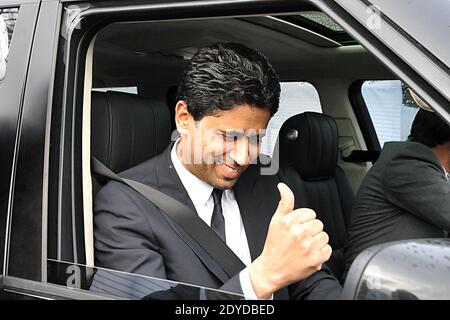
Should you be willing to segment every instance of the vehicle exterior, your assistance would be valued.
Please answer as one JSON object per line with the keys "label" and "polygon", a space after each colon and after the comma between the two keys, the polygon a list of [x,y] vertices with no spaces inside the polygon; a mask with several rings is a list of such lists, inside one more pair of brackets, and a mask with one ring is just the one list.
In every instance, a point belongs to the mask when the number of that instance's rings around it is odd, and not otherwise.
{"label": "vehicle exterior", "polygon": [[[369,60],[367,76],[382,79],[389,73],[416,91],[446,122],[450,125],[450,49],[447,39],[449,4],[441,1],[332,0],[288,1],[255,0],[235,1],[195,1],[147,0],[125,1],[1,0],[0,9],[15,17],[14,26],[7,49],[2,43],[0,77],[0,197],[0,297],[7,299],[90,299],[145,298],[135,293],[117,294],[88,290],[87,279],[94,268],[92,256],[88,254],[86,243],[92,242],[92,234],[85,222],[91,217],[85,213],[93,210],[86,200],[91,191],[86,185],[90,177],[85,170],[89,165],[89,158],[83,151],[83,123],[90,120],[83,108],[86,102],[86,90],[95,87],[86,75],[92,71],[93,40],[100,30],[114,23],[146,21],[184,21],[233,17],[254,17],[277,16],[285,13],[318,10],[326,14],[338,24],[358,43],[377,59]],[[339,119],[346,113],[351,124],[351,138],[343,137],[342,142],[358,140],[353,149],[381,148],[368,113],[351,111],[351,104],[361,98],[347,95],[351,85],[342,85],[347,81],[354,86],[362,86],[352,78],[355,71],[336,68],[336,73],[327,78],[325,71],[315,64],[309,72],[325,75],[312,78],[324,92],[320,91],[322,103],[334,104],[333,94],[339,91],[343,108],[335,111],[331,108],[325,111]],[[303,36],[311,38],[324,52],[337,51],[336,56],[354,48],[339,45],[332,39],[309,32]],[[128,274],[132,282],[140,281],[164,288],[190,285]],[[348,166],[357,181],[370,165],[365,164]],[[448,251],[448,240],[433,245],[443,249],[435,251],[444,264]],[[364,297],[348,293],[357,289],[354,283],[346,286],[347,298]],[[405,245],[396,247],[413,261],[415,253],[407,250]],[[371,69],[380,65],[385,68],[381,75]],[[450,272],[447,264],[439,268],[440,272]],[[412,273],[407,276],[414,280],[418,273]],[[323,64],[330,68],[334,63],[330,61]],[[437,10],[422,10],[426,5]],[[118,272],[104,271],[118,277]],[[5,22],[0,20],[0,28],[4,28]],[[362,82],[364,75],[356,74]],[[436,297],[424,294],[421,298]],[[360,124],[368,121],[367,127]],[[393,297],[385,294],[384,299]]]}
{"label": "vehicle exterior", "polygon": [[343,299],[354,300],[450,300],[450,281],[447,275],[450,270],[450,250],[449,239],[418,239],[414,240],[387,243],[372,247],[361,253],[352,265],[343,294]]}

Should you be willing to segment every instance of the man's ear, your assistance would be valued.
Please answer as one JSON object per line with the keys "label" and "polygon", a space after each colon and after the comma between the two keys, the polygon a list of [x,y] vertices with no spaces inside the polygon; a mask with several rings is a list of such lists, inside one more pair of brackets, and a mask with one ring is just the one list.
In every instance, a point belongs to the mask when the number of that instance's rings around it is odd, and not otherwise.
{"label": "man's ear", "polygon": [[181,135],[186,134],[188,133],[188,129],[189,123],[192,119],[192,117],[187,108],[187,104],[182,100],[179,100],[176,105],[175,108],[175,122],[177,129],[180,134]]}

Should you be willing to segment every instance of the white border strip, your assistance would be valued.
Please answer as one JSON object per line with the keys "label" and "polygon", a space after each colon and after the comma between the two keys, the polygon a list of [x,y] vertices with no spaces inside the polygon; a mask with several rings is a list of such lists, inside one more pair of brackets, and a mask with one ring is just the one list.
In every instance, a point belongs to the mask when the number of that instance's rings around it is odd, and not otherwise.
{"label": "white border strip", "polygon": [[85,240],[86,267],[94,267],[94,257],[93,220],[92,178],[90,168],[91,148],[91,101],[92,79],[92,70],[94,46],[96,35],[92,40],[87,51],[85,67],[84,90],[82,124],[82,171],[83,193],[84,236]]}

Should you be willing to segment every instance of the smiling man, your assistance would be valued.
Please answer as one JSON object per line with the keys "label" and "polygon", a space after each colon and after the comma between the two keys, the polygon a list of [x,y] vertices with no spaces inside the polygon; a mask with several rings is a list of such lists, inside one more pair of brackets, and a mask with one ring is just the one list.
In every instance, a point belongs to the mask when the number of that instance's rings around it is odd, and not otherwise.
{"label": "smiling man", "polygon": [[337,281],[321,265],[330,258],[331,250],[323,226],[311,209],[294,209],[294,196],[291,190],[281,182],[286,180],[281,174],[262,175],[259,158],[260,142],[269,121],[278,108],[280,87],[277,75],[265,56],[257,51],[238,44],[218,44],[199,50],[189,63],[180,86],[175,113],[175,121],[180,137],[160,155],[122,173],[121,176],[152,186],[194,210],[205,224],[212,229],[243,263],[243,269],[232,277],[226,276],[219,263],[210,256],[168,216],[144,197],[126,185],[114,181],[110,182],[98,193],[95,204],[95,250],[96,266],[110,268],[243,294],[247,299],[266,298],[295,299],[339,299],[341,289]]}

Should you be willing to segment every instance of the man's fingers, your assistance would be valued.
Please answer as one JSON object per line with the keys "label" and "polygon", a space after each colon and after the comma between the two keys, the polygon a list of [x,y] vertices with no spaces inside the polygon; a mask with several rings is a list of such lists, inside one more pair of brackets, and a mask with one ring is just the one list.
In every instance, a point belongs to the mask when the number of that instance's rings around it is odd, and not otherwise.
{"label": "man's fingers", "polygon": [[321,249],[321,253],[322,261],[324,262],[328,261],[331,256],[332,252],[332,250],[331,246],[327,244]]}
{"label": "man's fingers", "polygon": [[323,224],[320,220],[316,219],[312,220],[310,220],[302,224],[304,228],[305,232],[305,235],[313,237],[323,231]]}
{"label": "man's fingers", "polygon": [[277,186],[279,190],[280,194],[280,199],[279,204],[275,213],[275,214],[280,215],[285,215],[293,211],[294,205],[294,199],[295,201],[294,195],[290,189],[287,185],[283,183],[279,183]]}
{"label": "man's fingers", "polygon": [[323,231],[313,236],[313,240],[314,246],[316,249],[320,250],[327,245],[329,241],[329,237],[327,233]]}
{"label": "man's fingers", "polygon": [[295,221],[297,223],[304,223],[308,221],[316,219],[316,214],[314,211],[314,210],[307,208],[302,208],[294,210],[292,213],[291,213],[293,221]]}
{"label": "man's fingers", "polygon": [[328,244],[325,245],[325,246],[320,249],[316,251],[314,251],[314,256],[313,265],[316,266],[316,270],[320,270],[322,266],[322,264],[327,262],[330,258],[332,254],[332,249],[330,245]]}

